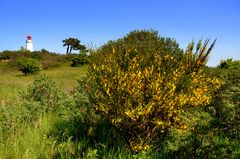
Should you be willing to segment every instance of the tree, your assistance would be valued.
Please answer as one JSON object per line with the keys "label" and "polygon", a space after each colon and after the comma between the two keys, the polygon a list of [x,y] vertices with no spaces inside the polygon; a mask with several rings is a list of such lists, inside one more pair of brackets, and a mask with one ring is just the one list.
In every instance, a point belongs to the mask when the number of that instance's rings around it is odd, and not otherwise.
{"label": "tree", "polygon": [[63,47],[67,46],[67,49],[66,54],[70,53],[69,52],[69,48],[71,44],[71,39],[69,38],[64,40],[63,39],[63,44],[64,42]]}
{"label": "tree", "polygon": [[209,104],[214,90],[218,88],[220,82],[216,79],[210,77],[202,70],[206,63],[207,57],[215,42],[207,49],[208,40],[203,44],[200,40],[197,44],[196,51],[194,51],[194,42],[190,43],[184,54],[174,39],[159,37],[156,31],[141,30],[143,31],[133,31],[123,38],[109,42],[98,50],[97,53],[92,55],[90,66],[87,79],[82,81],[89,98],[95,108],[103,117],[107,119],[122,132],[128,141],[130,146],[133,151],[139,151],[146,150],[160,142],[163,137],[168,133],[171,128],[174,128],[182,130],[187,129],[188,125],[180,118],[188,108]]}
{"label": "tree", "polygon": [[63,45],[64,47],[67,46],[67,50],[66,53],[68,54],[72,52],[72,50],[81,50],[79,51],[87,49],[86,48],[85,46],[80,44],[81,41],[76,38],[69,38],[64,40],[63,41],[64,44]]}

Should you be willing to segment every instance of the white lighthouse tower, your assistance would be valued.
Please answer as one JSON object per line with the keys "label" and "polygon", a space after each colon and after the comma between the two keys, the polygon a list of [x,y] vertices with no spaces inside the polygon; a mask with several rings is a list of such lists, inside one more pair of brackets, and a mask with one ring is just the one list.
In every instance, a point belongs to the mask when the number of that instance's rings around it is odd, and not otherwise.
{"label": "white lighthouse tower", "polygon": [[33,44],[31,35],[30,34],[27,36],[26,45],[26,50],[29,50],[31,53],[33,50]]}

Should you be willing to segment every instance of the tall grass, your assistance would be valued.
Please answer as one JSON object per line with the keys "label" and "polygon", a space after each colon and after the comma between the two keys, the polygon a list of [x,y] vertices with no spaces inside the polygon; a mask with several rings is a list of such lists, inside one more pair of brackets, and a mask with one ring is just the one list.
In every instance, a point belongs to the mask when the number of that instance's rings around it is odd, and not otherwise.
{"label": "tall grass", "polygon": [[[0,127],[1,125],[0,133],[0,158],[9,158],[13,159],[24,158],[97,158],[99,155],[108,157],[112,153],[116,154],[114,149],[118,149],[118,153],[123,153],[118,146],[122,141],[117,137],[112,137],[115,133],[114,129],[107,124],[95,117],[95,121],[90,121],[84,113],[88,113],[86,111],[78,109],[82,106],[82,101],[74,102],[70,95],[65,94],[64,99],[62,96],[61,90],[59,90],[59,86],[54,84],[48,78],[44,77],[36,81],[27,89],[29,91],[24,94],[16,95],[21,101],[15,102],[11,101],[9,105],[6,103],[2,103],[0,111]],[[36,89],[40,89],[39,86],[47,89],[46,94],[38,94]],[[45,107],[50,107],[53,99],[56,109],[46,109]],[[56,96],[60,96],[62,101],[55,102]],[[4,96],[10,101],[10,97],[5,94]],[[111,147],[116,144],[118,148],[113,148]],[[49,95],[49,93],[54,95],[55,96]],[[85,104],[88,104],[86,100]]]}
{"label": "tall grass", "polygon": [[21,133],[11,137],[4,141],[4,145],[2,147],[1,145],[0,153],[1,157],[0,158],[11,158],[15,159],[20,158],[46,158],[49,156],[49,152],[51,149],[51,143],[48,142],[44,137],[50,125],[49,124],[50,119],[44,118],[43,119],[39,119],[33,126],[22,126],[22,130],[23,129]]}
{"label": "tall grass", "polygon": [[21,86],[17,84],[1,84],[0,82],[0,106],[5,104],[7,101],[11,101],[16,99],[18,95],[18,92],[21,88]]}

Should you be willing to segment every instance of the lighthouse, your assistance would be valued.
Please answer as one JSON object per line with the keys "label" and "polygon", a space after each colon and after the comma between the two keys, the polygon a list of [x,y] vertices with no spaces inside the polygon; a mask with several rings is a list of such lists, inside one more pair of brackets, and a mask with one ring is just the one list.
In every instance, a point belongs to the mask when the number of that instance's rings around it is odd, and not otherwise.
{"label": "lighthouse", "polygon": [[31,53],[33,50],[33,44],[31,35],[30,34],[27,36],[26,45],[26,50],[29,50]]}

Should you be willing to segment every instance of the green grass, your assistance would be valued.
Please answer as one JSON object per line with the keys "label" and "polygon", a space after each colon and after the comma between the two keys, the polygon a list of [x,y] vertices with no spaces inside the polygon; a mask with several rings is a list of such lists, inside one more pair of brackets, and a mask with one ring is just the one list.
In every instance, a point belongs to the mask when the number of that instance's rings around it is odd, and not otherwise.
{"label": "green grass", "polygon": [[82,77],[86,75],[87,67],[88,66],[76,67],[70,67],[67,65],[68,66],[64,66],[54,69],[42,71],[42,74],[45,74],[52,79],[57,82],[61,84],[62,84],[63,88],[67,91],[71,91],[76,84],[78,82],[76,81],[82,78]]}
{"label": "green grass", "polygon": [[[17,70],[12,68],[8,68],[7,63],[8,62],[0,62],[0,104],[6,102],[6,100],[11,100],[17,97],[18,93],[24,88],[32,82],[37,75],[33,75],[25,76],[21,72]],[[60,84],[67,92],[71,92],[74,87],[76,84],[77,80],[86,75],[87,66],[77,67],[72,67],[68,66],[71,64],[64,64],[66,65],[52,69],[46,70],[42,70],[39,74],[44,74]]]}
{"label": "green grass", "polygon": [[[93,145],[90,140],[87,136],[78,140],[74,140],[72,136],[65,132],[71,129],[76,129],[76,127],[72,127],[66,120],[62,119],[56,114],[49,114],[39,119],[33,126],[25,126],[22,135],[16,135],[4,142],[4,146],[0,144],[0,159],[5,158],[17,159],[22,158],[31,159],[44,158],[48,159],[55,158],[65,159],[70,158],[83,158],[87,159],[102,158],[106,159],[111,158],[115,158],[124,159],[131,158],[131,153],[128,149],[119,147],[117,148],[106,148],[106,145],[102,144],[97,145]],[[102,135],[107,134],[100,131],[98,135]],[[57,131],[57,137],[55,133],[52,132]],[[108,143],[107,139],[105,142]],[[106,136],[102,136],[103,138]]]}
{"label": "green grass", "polygon": [[[38,75],[33,75],[25,76],[19,71],[8,67],[7,62],[0,62],[0,114],[0,136],[0,159],[5,158],[32,158],[52,158],[51,155],[57,155],[61,158],[65,158],[70,155],[71,151],[71,147],[75,146],[75,144],[69,140],[60,142],[60,144],[55,146],[56,140],[47,138],[46,135],[50,130],[53,124],[57,120],[63,120],[58,115],[50,114],[39,118],[39,120],[31,124],[23,121],[19,121],[22,112],[20,107],[22,102],[20,97],[20,93],[30,85]],[[86,75],[87,66],[77,67],[71,67],[67,64],[63,65],[63,66],[52,69],[47,70],[43,70],[38,74],[43,74],[47,76],[56,82],[67,92],[71,92],[77,84],[77,80]],[[7,133],[4,134],[2,126],[9,128]],[[81,145],[87,144],[82,141]],[[61,150],[61,149],[69,148],[66,150]]]}

